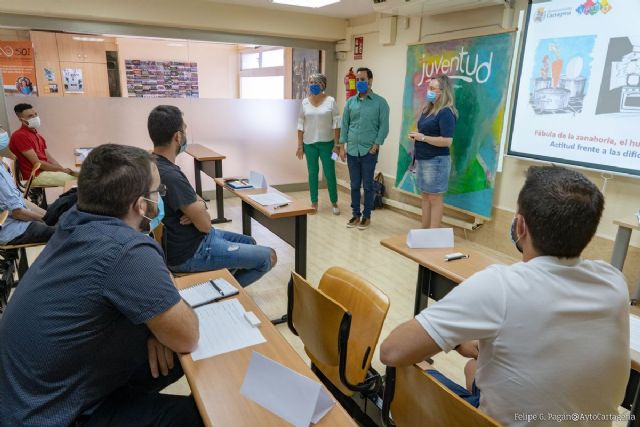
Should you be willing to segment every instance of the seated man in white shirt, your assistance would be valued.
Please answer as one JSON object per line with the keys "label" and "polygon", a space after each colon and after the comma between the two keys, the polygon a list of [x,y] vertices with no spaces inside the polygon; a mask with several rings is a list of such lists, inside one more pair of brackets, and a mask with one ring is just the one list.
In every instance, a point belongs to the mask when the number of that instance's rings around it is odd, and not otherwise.
{"label": "seated man in white shirt", "polygon": [[[604,207],[604,198],[596,186],[580,173],[561,167],[530,167],[517,201],[518,206],[511,228],[511,239],[522,254],[522,262],[511,265],[494,265],[473,275],[443,298],[394,330],[381,345],[380,360],[388,366],[408,366],[443,351],[458,350],[463,356],[474,357],[465,368],[466,388],[457,385],[429,366],[427,371],[464,398],[504,425],[545,425],[574,413],[585,415],[571,425],[611,425],[611,419],[602,419],[615,413],[623,398],[630,368],[629,349],[628,289],[622,274],[608,263],[580,259],[580,255],[595,233]],[[536,415],[528,420],[518,414]],[[589,414],[601,417],[589,420]]]}

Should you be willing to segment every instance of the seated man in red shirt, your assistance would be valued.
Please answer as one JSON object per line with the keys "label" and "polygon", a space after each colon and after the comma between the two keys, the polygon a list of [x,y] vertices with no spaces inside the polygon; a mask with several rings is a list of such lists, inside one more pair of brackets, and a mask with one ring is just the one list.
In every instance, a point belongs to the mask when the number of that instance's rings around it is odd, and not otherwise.
{"label": "seated man in red shirt", "polygon": [[28,179],[31,174],[34,164],[40,161],[41,165],[40,170],[32,183],[36,186],[63,186],[66,181],[76,179],[77,173],[69,168],[65,168],[56,161],[47,149],[47,145],[43,136],[36,131],[40,124],[40,119],[35,109],[30,104],[22,103],[14,106],[14,111],[22,124],[21,128],[14,132],[11,136],[9,148],[17,158],[20,171],[23,180]]}

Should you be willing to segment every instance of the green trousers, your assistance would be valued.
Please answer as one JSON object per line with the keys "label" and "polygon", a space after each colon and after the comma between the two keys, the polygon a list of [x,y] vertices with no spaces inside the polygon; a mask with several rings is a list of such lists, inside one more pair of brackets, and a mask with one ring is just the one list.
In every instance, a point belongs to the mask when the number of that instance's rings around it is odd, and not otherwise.
{"label": "green trousers", "polygon": [[337,203],[337,185],[335,168],[335,164],[331,157],[334,145],[334,141],[319,142],[308,144],[304,144],[304,152],[306,159],[308,170],[310,195],[312,203],[318,203],[318,186],[319,164],[319,159],[321,160],[323,172],[328,187],[329,197],[332,204]]}

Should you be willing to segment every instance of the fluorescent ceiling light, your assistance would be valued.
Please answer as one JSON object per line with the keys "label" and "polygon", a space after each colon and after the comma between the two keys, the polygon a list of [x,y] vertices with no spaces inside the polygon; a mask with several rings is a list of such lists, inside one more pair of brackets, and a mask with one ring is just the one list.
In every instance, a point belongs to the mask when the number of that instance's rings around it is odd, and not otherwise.
{"label": "fluorescent ceiling light", "polygon": [[104,38],[89,37],[85,37],[73,36],[73,40],[89,42],[103,42],[104,40]]}
{"label": "fluorescent ceiling light", "polygon": [[183,43],[177,43],[173,42],[171,43],[167,43],[167,46],[172,47],[184,47],[187,45]]}
{"label": "fluorescent ceiling light", "polygon": [[272,0],[273,3],[278,4],[297,6],[304,7],[314,8],[318,8],[326,6],[332,4],[337,3],[341,0]]}

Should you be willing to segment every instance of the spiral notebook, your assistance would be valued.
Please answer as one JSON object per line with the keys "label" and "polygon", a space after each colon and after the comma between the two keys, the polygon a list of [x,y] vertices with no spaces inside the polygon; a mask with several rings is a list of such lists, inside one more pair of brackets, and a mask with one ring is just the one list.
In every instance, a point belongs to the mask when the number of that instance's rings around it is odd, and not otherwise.
{"label": "spiral notebook", "polygon": [[237,295],[240,291],[223,278],[219,278],[194,285],[179,291],[182,298],[193,308],[217,301],[230,296]]}

